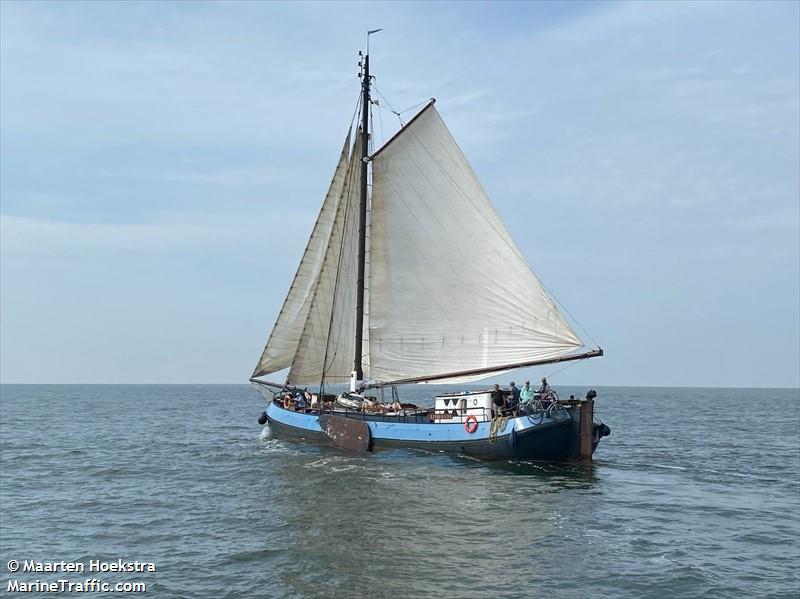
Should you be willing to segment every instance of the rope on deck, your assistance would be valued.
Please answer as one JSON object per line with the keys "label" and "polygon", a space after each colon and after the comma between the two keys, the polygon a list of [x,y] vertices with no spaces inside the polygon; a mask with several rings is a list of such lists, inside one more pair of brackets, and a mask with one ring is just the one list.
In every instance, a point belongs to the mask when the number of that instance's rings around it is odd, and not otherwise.
{"label": "rope on deck", "polygon": [[495,443],[498,433],[502,432],[505,428],[509,417],[505,416],[498,416],[492,420],[490,424],[489,439],[489,443]]}

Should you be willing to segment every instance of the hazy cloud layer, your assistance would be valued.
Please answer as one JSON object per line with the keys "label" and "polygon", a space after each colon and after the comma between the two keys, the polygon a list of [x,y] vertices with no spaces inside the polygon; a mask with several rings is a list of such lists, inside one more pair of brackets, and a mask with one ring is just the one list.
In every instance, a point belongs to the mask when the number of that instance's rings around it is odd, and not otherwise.
{"label": "hazy cloud layer", "polygon": [[0,374],[4,382],[245,382],[274,320],[328,184],[358,96],[356,56],[368,27],[386,29],[372,39],[372,60],[382,108],[374,114],[377,144],[389,137],[399,124],[389,107],[400,111],[435,96],[442,114],[537,274],[607,351],[607,358],[571,367],[557,377],[563,383],[613,384],[797,386],[800,382],[800,97],[800,11],[798,3],[372,3],[368,12],[360,3],[0,3],[0,148],[2,323]]}

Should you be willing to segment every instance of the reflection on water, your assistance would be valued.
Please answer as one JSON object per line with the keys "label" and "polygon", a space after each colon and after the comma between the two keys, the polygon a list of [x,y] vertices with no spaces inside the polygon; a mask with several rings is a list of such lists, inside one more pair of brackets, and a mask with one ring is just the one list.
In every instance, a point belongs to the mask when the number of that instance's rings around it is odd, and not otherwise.
{"label": "reflection on water", "polygon": [[483,465],[491,470],[506,474],[541,477],[547,479],[552,484],[563,483],[563,488],[588,488],[599,480],[596,475],[597,465],[593,463],[581,464],[566,463],[562,464],[522,460],[505,460],[501,461],[484,462]]}
{"label": "reflection on water", "polygon": [[[576,468],[549,472],[534,464],[476,463],[444,455],[425,455],[409,451],[384,452],[373,456],[344,456],[336,450],[315,449],[302,456],[288,458],[276,469],[276,477],[292,476],[293,483],[269,488],[273,500],[261,516],[282,523],[290,537],[292,567],[279,575],[283,584],[302,596],[320,584],[324,595],[415,596],[436,592],[486,596],[498,584],[506,584],[517,575],[498,571],[495,545],[507,543],[510,533],[520,546],[533,547],[551,538],[567,516],[565,509],[544,498],[571,484],[588,484]],[[530,474],[529,484],[522,486],[512,481],[525,480],[505,475],[505,467]],[[460,573],[454,581],[442,571]],[[460,582],[467,571],[470,585]],[[313,574],[315,568],[324,573],[324,578]]]}
{"label": "reflection on water", "polygon": [[[281,585],[302,596],[314,590],[328,596],[392,596],[442,594],[449,596],[485,596],[512,582],[528,589],[532,581],[525,573],[497,567],[496,553],[510,542],[521,548],[548,547],[572,517],[569,506],[559,502],[559,495],[568,490],[590,490],[599,480],[591,466],[513,461],[485,462],[462,456],[409,450],[384,451],[369,455],[349,455],[333,448],[279,441],[288,451],[271,466],[273,481],[263,481],[265,495],[272,497],[260,517],[282,523],[289,538],[291,568],[280,572]],[[460,573],[455,580],[442,572]],[[383,581],[375,588],[375,579]]]}

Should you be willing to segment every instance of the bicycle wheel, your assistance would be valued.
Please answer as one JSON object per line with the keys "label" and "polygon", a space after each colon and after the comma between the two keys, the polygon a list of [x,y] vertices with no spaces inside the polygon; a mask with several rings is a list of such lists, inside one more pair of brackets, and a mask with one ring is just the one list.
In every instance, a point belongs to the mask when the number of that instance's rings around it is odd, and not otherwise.
{"label": "bicycle wheel", "polygon": [[569,412],[560,406],[555,406],[550,413],[550,417],[554,420],[558,422],[562,422],[570,418]]}
{"label": "bicycle wheel", "polygon": [[526,414],[528,420],[531,424],[536,425],[540,424],[543,420],[544,416],[544,410],[538,407],[534,407],[528,412]]}

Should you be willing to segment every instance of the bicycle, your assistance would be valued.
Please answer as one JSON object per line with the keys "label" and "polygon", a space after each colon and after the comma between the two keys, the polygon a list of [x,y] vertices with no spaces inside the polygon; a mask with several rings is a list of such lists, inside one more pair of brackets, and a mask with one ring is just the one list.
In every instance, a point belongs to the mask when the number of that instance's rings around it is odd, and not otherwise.
{"label": "bicycle", "polygon": [[525,404],[522,408],[531,424],[536,425],[540,424],[547,417],[557,422],[562,422],[570,418],[569,412],[559,404],[559,398],[557,393],[553,390],[549,390],[544,396],[536,395],[532,401]]}

